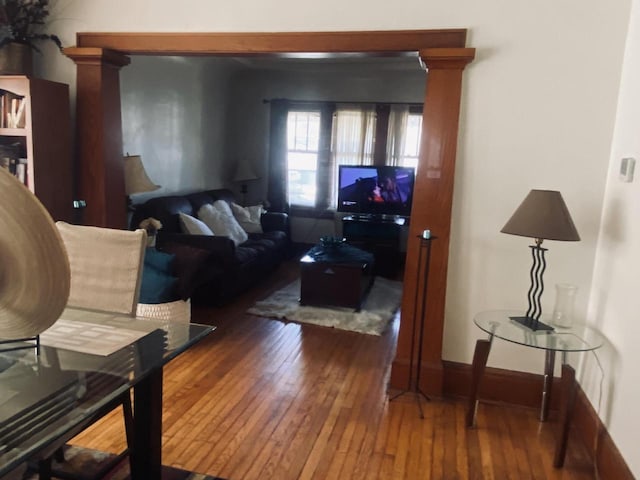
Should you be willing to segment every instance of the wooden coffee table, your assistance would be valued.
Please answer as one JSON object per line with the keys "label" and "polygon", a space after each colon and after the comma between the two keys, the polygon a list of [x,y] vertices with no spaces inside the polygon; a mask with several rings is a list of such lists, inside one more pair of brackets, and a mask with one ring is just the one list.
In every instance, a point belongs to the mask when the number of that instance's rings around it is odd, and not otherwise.
{"label": "wooden coffee table", "polygon": [[300,259],[301,282],[300,297],[300,304],[314,306],[334,306],[352,308],[359,311],[366,296],[374,281],[373,271],[374,259],[372,254],[346,244],[342,244],[337,247],[327,249],[318,244],[310,250]]}

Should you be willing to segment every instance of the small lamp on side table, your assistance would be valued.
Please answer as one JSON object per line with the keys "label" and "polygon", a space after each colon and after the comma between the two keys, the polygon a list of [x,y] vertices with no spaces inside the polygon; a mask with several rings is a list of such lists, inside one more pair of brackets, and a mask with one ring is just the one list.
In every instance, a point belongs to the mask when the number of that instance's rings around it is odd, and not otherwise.
{"label": "small lamp on side table", "polygon": [[501,230],[502,233],[530,237],[535,239],[535,245],[530,246],[533,260],[533,264],[530,272],[531,285],[528,292],[528,308],[525,316],[519,317],[512,317],[512,319],[534,331],[541,330],[554,330],[551,326],[545,324],[539,320],[542,312],[540,299],[544,290],[543,275],[546,268],[545,253],[547,249],[540,247],[544,239],[564,241],[579,241],[580,237],[560,192],[547,190],[531,190],[512,216]]}
{"label": "small lamp on side table", "polygon": [[251,166],[247,160],[239,160],[237,168],[233,180],[234,182],[242,184],[241,185],[240,191],[242,195],[242,205],[246,207],[246,196],[248,192],[248,188],[247,183],[249,181],[256,180],[260,178],[256,174]]}

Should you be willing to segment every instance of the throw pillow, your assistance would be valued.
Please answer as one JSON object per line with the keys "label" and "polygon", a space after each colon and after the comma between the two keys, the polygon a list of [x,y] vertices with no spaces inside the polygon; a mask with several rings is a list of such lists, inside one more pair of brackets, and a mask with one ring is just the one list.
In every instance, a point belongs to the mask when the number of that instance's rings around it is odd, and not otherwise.
{"label": "throw pillow", "polygon": [[164,253],[153,248],[148,248],[145,250],[144,265],[145,267],[149,266],[157,270],[171,275],[174,271],[174,267],[175,255],[168,253]]}
{"label": "throw pillow", "polygon": [[265,211],[262,205],[248,206],[250,207],[243,207],[235,203],[231,203],[231,209],[234,216],[243,229],[248,233],[263,233],[263,231],[260,220],[261,216]]}
{"label": "throw pillow", "polygon": [[189,215],[183,213],[179,213],[179,221],[182,232],[187,234],[198,235],[204,235],[213,236],[214,234],[211,230],[205,223],[198,219]]}
{"label": "throw pillow", "polygon": [[223,200],[217,200],[213,205],[209,204],[203,205],[198,212],[198,218],[204,222],[216,235],[227,236],[238,246],[248,240],[248,235],[242,228],[233,215],[227,202]]}
{"label": "throw pillow", "polygon": [[156,304],[174,301],[178,298],[175,291],[175,287],[177,282],[176,278],[149,265],[145,265],[142,274],[141,286],[140,290],[139,303],[150,304]]}

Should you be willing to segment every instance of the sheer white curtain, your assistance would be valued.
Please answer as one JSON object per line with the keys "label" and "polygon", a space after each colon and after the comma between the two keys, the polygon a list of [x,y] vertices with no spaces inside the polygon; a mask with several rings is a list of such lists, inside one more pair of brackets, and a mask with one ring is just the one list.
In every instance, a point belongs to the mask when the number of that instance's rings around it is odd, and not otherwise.
{"label": "sheer white curtain", "polygon": [[337,105],[333,116],[330,161],[331,165],[330,200],[331,209],[336,207],[336,188],[338,180],[338,165],[373,165],[374,140],[376,119],[375,106],[371,105]]}
{"label": "sheer white curtain", "polygon": [[389,117],[389,124],[387,140],[387,156],[386,165],[403,166],[402,161],[405,153],[407,126],[409,115],[409,107],[406,105],[392,105]]}

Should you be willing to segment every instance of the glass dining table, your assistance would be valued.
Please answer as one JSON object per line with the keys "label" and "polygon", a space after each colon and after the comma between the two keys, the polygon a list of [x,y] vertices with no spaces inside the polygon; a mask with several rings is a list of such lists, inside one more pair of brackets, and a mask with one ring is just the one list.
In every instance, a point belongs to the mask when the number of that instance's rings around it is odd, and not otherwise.
{"label": "glass dining table", "polygon": [[[26,342],[20,349],[0,349],[0,477],[16,469],[31,459],[40,458],[65,441],[97,414],[133,389],[133,446],[130,450],[131,479],[161,479],[162,392],[163,366],[207,336],[215,327],[197,324],[134,318],[109,313],[67,308],[54,327],[64,322],[63,333],[73,327],[83,330],[87,340],[79,343],[78,349],[71,350],[64,343],[49,339],[46,332],[42,335],[39,348]],[[100,343],[112,341],[115,350],[112,354],[97,354]],[[124,346],[117,345],[127,334],[136,339]]]}

